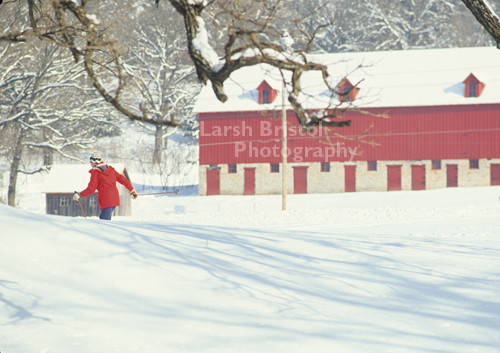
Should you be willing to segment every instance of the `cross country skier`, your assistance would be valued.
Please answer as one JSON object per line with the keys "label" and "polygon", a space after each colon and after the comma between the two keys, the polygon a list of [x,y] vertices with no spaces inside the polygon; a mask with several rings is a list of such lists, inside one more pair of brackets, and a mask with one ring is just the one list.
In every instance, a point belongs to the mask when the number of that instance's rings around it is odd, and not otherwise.
{"label": "cross country skier", "polygon": [[92,169],[88,172],[91,174],[91,178],[87,188],[79,193],[75,191],[73,198],[73,200],[78,201],[82,197],[86,197],[92,195],[97,189],[98,193],[98,204],[101,209],[99,217],[100,219],[111,220],[112,213],[116,207],[120,205],[119,193],[116,186],[116,182],[123,184],[130,192],[132,198],[136,199],[138,196],[130,181],[126,179],[123,175],[117,172],[113,167],[103,163],[103,162],[98,152],[94,152],[90,158],[90,162]]}

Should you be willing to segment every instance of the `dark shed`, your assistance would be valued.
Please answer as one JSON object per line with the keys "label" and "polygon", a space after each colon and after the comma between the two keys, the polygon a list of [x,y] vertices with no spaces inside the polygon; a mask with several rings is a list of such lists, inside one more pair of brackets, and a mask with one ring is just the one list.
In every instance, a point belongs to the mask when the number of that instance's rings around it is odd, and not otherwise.
{"label": "dark shed", "polygon": [[[98,216],[100,212],[97,200],[98,192],[88,197],[80,199],[80,203],[73,200],[74,191],[81,191],[86,188],[90,180],[89,165],[78,164],[80,165],[53,165],[43,187],[43,191],[46,195],[46,213],[74,217],[79,217],[83,216],[82,207],[87,217]],[[120,206],[115,209],[112,216],[131,216],[131,199],[129,191],[122,185],[117,183],[120,196]],[[126,167],[122,164],[110,164],[120,173],[130,180]]]}

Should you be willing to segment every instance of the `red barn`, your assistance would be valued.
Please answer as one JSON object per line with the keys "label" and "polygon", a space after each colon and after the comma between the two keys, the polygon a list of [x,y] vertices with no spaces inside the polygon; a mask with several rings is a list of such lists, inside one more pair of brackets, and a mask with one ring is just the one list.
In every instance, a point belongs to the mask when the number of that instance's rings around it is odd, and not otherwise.
{"label": "red barn", "polygon": [[[327,130],[318,128],[308,131],[301,129],[290,106],[286,106],[288,127],[287,176],[289,193],[315,193],[367,191],[421,190],[447,187],[500,185],[500,51],[493,47],[349,53],[314,55],[312,59],[328,65],[331,85],[336,86],[341,95],[332,99],[318,72],[305,75],[302,83],[305,93],[301,99],[310,114],[317,113],[329,105],[354,106],[361,109],[346,111],[339,119],[351,119],[352,127]],[[270,66],[262,65],[237,71],[226,81],[225,90],[230,99],[225,103],[218,102],[210,87],[205,87],[198,98],[195,110],[199,115],[200,130],[199,195],[234,194],[281,194],[282,166],[281,145],[281,74]]]}

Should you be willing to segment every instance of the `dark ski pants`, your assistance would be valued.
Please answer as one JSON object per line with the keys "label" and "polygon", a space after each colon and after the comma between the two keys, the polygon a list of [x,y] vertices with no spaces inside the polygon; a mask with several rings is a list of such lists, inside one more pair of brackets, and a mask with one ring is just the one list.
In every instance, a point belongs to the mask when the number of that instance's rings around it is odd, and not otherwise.
{"label": "dark ski pants", "polygon": [[111,220],[112,214],[116,206],[112,206],[114,207],[110,207],[102,209],[101,210],[99,217],[100,219],[105,220]]}

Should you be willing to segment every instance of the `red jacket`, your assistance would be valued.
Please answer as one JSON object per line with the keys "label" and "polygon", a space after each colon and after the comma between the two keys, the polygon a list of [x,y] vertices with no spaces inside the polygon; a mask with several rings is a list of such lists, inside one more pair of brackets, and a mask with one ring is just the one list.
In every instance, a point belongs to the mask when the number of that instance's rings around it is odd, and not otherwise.
{"label": "red jacket", "polygon": [[89,171],[91,178],[87,188],[80,193],[80,197],[86,197],[92,195],[97,189],[98,193],[98,204],[101,209],[120,205],[119,193],[116,185],[116,181],[122,184],[130,191],[134,190],[130,181],[112,167],[102,163]]}

